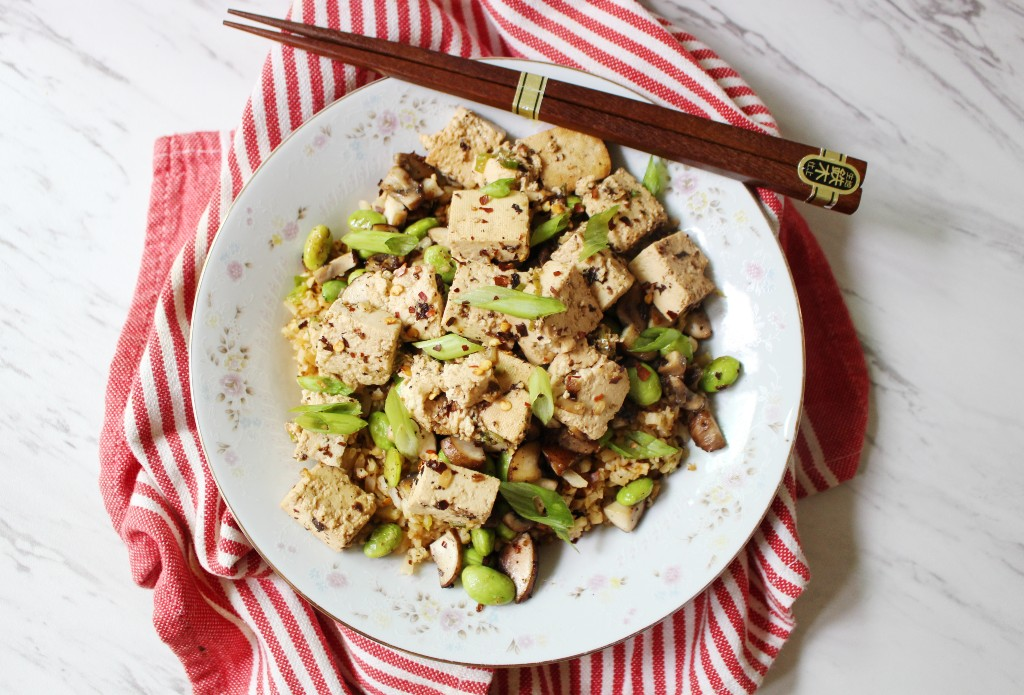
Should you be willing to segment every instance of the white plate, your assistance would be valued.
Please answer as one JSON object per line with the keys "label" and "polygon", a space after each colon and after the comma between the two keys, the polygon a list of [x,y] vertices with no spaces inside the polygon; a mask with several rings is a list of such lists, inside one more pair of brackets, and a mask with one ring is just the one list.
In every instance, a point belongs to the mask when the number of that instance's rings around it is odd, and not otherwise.
{"label": "white plate", "polygon": [[[423,151],[416,135],[440,130],[458,105],[465,105],[518,137],[543,129],[543,124],[388,78],[372,84],[329,106],[290,136],[259,169],[235,201],[213,243],[198,287],[190,345],[190,374],[196,420],[209,464],[227,503],[254,546],[294,588],[325,613],[375,640],[420,655],[465,664],[516,665],[563,659],[606,647],[650,626],[677,610],[706,587],[744,546],[776,493],[793,443],[799,414],[804,372],[801,323],[791,278],[779,247],[755,201],[742,184],[702,171],[670,163],[671,187],[664,196],[668,212],[697,241],[711,261],[710,273],[722,293],[706,302],[716,333],[707,344],[712,354],[731,354],[743,361],[744,373],[735,387],[714,397],[717,416],[730,445],[711,455],[694,448],[686,465],[668,478],[661,497],[631,535],[609,527],[585,535],[574,551],[560,543],[543,547],[535,595],[526,603],[479,610],[460,588],[441,589],[431,564],[412,577],[399,574],[400,557],[371,560],[356,549],[336,554],[279,509],[278,503],[299,477],[284,424],[299,398],[289,345],[279,332],[288,315],[281,302],[300,266],[301,247],[308,229],[320,223],[339,231],[359,200],[372,198],[396,151]],[[499,64],[636,98],[629,90],[579,71],[515,60],[495,60]],[[612,147],[613,160],[642,177],[648,155]]]}

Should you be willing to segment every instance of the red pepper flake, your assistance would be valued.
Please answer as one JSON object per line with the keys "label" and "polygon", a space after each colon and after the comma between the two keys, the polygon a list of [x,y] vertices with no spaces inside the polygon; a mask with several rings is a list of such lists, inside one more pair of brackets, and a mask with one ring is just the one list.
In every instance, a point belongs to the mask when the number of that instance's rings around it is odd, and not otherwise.
{"label": "red pepper flake", "polygon": [[482,195],[479,199],[480,206],[481,205],[486,205],[490,200],[491,199],[489,195]]}
{"label": "red pepper flake", "polygon": [[641,382],[646,382],[650,378],[651,374],[650,368],[643,365],[637,369],[637,375]]}

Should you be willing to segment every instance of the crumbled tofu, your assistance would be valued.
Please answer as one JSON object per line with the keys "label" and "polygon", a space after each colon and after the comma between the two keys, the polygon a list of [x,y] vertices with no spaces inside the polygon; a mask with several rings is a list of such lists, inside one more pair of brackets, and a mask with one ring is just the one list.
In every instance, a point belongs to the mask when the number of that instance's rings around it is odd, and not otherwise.
{"label": "crumbled tofu", "polygon": [[402,325],[402,340],[413,341],[435,338],[443,334],[441,319],[443,308],[443,297],[437,286],[436,274],[430,266],[418,264],[400,266],[393,274],[374,271],[361,274],[344,290],[340,298],[343,303],[353,305],[364,305],[372,308],[385,310]]}
{"label": "crumbled tofu", "polygon": [[564,192],[571,191],[578,181],[589,176],[599,180],[605,178],[611,172],[611,161],[606,147],[603,141],[595,137],[560,127],[556,127],[535,134],[521,141],[537,152],[541,162],[541,179],[544,186],[549,189],[559,189]]}
{"label": "crumbled tofu", "polygon": [[714,283],[704,275],[709,260],[683,231],[679,231],[652,244],[639,253],[629,265],[630,270],[645,289],[651,293],[653,303],[658,310],[672,321],[700,302],[715,289]]}
{"label": "crumbled tofu", "polygon": [[498,437],[511,448],[515,448],[524,438],[530,423],[531,411],[529,394],[526,388],[517,386],[487,405],[480,408],[478,413],[479,425],[489,433]]}
{"label": "crumbled tofu", "polygon": [[426,162],[434,166],[451,179],[466,187],[474,186],[474,169],[477,154],[489,153],[500,145],[506,136],[504,132],[468,110],[460,107],[444,129],[432,135],[421,135],[420,139],[427,151]]}
{"label": "crumbled tofu", "polygon": [[581,199],[588,215],[594,215],[616,205],[620,206],[609,225],[609,241],[611,248],[620,253],[629,250],[647,234],[666,223],[667,216],[660,202],[638,181],[624,169],[620,168],[613,174],[599,181],[596,177],[586,177],[577,184],[576,193]]}
{"label": "crumbled tofu", "polygon": [[608,309],[632,286],[634,279],[625,262],[610,250],[604,249],[581,261],[579,255],[583,245],[584,230],[572,234],[564,235],[559,246],[551,255],[551,260],[574,265],[580,270],[603,311]]}
{"label": "crumbled tofu", "polygon": [[438,434],[454,435],[467,440],[474,438],[475,427],[469,412],[456,406],[442,390],[443,375],[443,363],[424,355],[416,355],[411,363],[410,372],[399,388],[399,395],[410,415],[420,427]]}
{"label": "crumbled tofu", "polygon": [[548,367],[555,403],[554,417],[564,424],[578,430],[591,439],[597,440],[607,431],[608,423],[620,409],[629,391],[629,382],[625,369],[588,346],[582,346],[574,352],[557,355]]}
{"label": "crumbled tofu", "polygon": [[441,385],[448,399],[462,409],[467,409],[481,400],[494,382],[494,365],[484,352],[478,352],[461,359],[446,362],[443,367],[441,377]]}
{"label": "crumbled tofu", "polygon": [[461,261],[493,260],[499,262],[526,260],[529,254],[530,221],[529,200],[524,192],[515,191],[502,198],[493,198],[476,190],[454,191],[448,213],[449,247],[454,258]]}
{"label": "crumbled tofu", "polygon": [[404,501],[404,510],[406,515],[418,514],[431,516],[438,520],[453,526],[469,528],[481,526],[490,515],[500,486],[499,479],[469,469],[437,461],[426,461],[421,464],[417,478],[408,497]]}
{"label": "crumbled tofu", "polygon": [[494,368],[494,377],[501,391],[506,392],[516,386],[526,386],[535,366],[510,353],[498,350],[496,364]]}
{"label": "crumbled tofu", "polygon": [[326,313],[315,339],[317,366],[321,372],[335,376],[348,385],[379,385],[387,382],[391,376],[402,324],[385,311],[371,308],[364,304],[352,305],[336,301]]}
{"label": "crumbled tofu", "polygon": [[302,469],[299,481],[281,502],[280,507],[332,549],[339,551],[350,545],[376,511],[376,498],[352,483],[347,473],[342,469],[321,464],[311,469]]}
{"label": "crumbled tofu", "polygon": [[536,364],[547,364],[557,354],[573,350],[577,343],[585,340],[586,335],[600,323],[603,314],[591,290],[581,272],[573,265],[550,260],[540,268],[539,285],[542,295],[560,299],[566,306],[566,311],[541,318],[531,323],[527,336],[518,342],[527,359]]}
{"label": "crumbled tofu", "polygon": [[515,288],[522,283],[529,283],[533,277],[531,271],[503,270],[491,263],[482,261],[461,264],[455,273],[442,320],[443,329],[474,340],[485,341],[492,337],[497,338],[507,348],[511,348],[519,337],[527,334],[527,322],[502,313],[470,306],[459,301],[468,291],[476,287],[497,286]]}
{"label": "crumbled tofu", "polygon": [[[347,446],[348,435],[335,435],[309,431],[289,421],[285,426],[296,446],[293,456],[300,463],[310,462],[333,466],[340,466]],[[306,405],[352,402],[352,398],[339,395],[333,395],[303,390],[301,402]]]}
{"label": "crumbled tofu", "polygon": [[539,189],[537,182],[541,174],[541,158],[529,147],[521,141],[510,147],[506,145],[495,151],[492,157],[487,158],[484,164],[482,172],[478,172],[477,177],[478,184],[482,186],[501,179],[510,178],[517,179],[514,187],[520,190],[531,189]]}

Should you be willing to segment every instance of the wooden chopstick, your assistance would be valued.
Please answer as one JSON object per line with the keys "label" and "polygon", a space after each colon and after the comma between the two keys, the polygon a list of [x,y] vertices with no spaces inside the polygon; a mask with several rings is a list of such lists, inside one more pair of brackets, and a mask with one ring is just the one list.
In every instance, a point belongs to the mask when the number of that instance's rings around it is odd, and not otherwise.
{"label": "wooden chopstick", "polygon": [[[226,21],[226,25],[324,56],[371,69],[456,96],[507,110],[515,103],[537,106],[525,112],[546,121],[666,158],[719,172],[755,187],[762,187],[847,214],[858,209],[866,163],[840,154],[700,118],[658,106],[557,81],[538,78],[517,71],[402,44],[229,9],[229,13],[292,32],[287,34]],[[531,103],[529,90],[520,87],[539,84],[541,98]],[[845,178],[847,185],[848,191],[840,191]]]}

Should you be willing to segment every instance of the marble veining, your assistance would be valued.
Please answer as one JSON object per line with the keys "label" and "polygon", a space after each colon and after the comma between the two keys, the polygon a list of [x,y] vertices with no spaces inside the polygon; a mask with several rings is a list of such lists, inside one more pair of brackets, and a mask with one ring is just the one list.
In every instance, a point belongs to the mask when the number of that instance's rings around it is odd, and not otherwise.
{"label": "marble veining", "polygon": [[[1017,662],[1024,634],[1024,518],[1019,511],[1024,492],[1021,343],[1024,338],[1024,242],[1020,186],[1024,176],[1024,7],[1016,0],[890,0],[752,3],[739,0],[649,1],[649,6],[687,28],[732,64],[765,99],[788,137],[839,149],[870,161],[862,210],[848,218],[801,206],[831,263],[866,351],[873,386],[869,429],[861,473],[854,481],[800,503],[800,530],[814,577],[796,606],[798,627],[770,674],[762,693],[1019,692],[1024,686]],[[184,671],[151,626],[152,593],[133,584],[126,551],[105,514],[97,488],[97,450],[107,369],[134,290],[148,203],[153,139],[165,133],[233,127],[263,62],[264,44],[221,28],[225,4],[124,2],[38,3],[16,0],[0,5],[0,440],[4,478],[0,503],[0,692],[188,692]],[[285,3],[256,0],[246,8],[279,16]]]}

